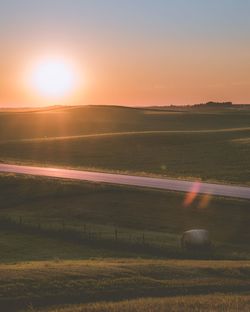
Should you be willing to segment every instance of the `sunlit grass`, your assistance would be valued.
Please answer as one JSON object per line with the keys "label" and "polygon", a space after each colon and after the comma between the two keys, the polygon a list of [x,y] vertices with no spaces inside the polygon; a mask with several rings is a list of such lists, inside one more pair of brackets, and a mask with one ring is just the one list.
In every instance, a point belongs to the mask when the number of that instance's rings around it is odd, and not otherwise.
{"label": "sunlit grass", "polygon": [[[0,311],[20,311],[21,307],[32,311],[38,307],[77,303],[83,304],[76,306],[48,308],[49,311],[71,312],[77,311],[144,312],[152,310],[166,311],[248,311],[250,298],[246,293],[250,288],[250,261],[225,261],[167,260],[159,254],[145,254],[141,252],[120,250],[116,245],[108,246],[85,244],[79,241],[48,234],[45,229],[53,228],[59,231],[62,226],[77,232],[85,226],[95,232],[104,232],[113,240],[114,231],[118,229],[118,239],[127,240],[131,236],[146,240],[172,248],[176,248],[182,254],[179,244],[181,233],[187,229],[201,227],[209,230],[215,247],[227,259],[250,258],[249,244],[250,234],[248,223],[250,216],[249,201],[213,197],[208,201],[199,195],[188,207],[184,206],[185,194],[142,189],[46,178],[0,174],[0,214],[35,226],[40,225],[45,231],[26,231],[20,227],[1,229],[0,238]],[[249,184],[249,136],[250,116],[248,111],[183,111],[179,113],[172,113],[117,107],[55,107],[43,109],[7,111],[0,113],[0,161],[56,166],[134,174],[175,177],[243,184]],[[108,300],[133,300],[108,303]],[[168,296],[168,298],[145,298],[155,296]]]}
{"label": "sunlit grass", "polygon": [[89,168],[95,170],[145,175],[159,175],[177,178],[196,179],[207,181],[217,181],[225,183],[249,184],[249,144],[234,144],[235,140],[243,140],[249,138],[250,116],[250,111],[235,110],[211,111],[188,110],[178,114],[149,114],[150,110],[128,108],[122,107],[86,107],[60,108],[56,107],[32,111],[0,113],[0,160],[4,161],[41,163],[53,166],[62,166],[78,168]]}
{"label": "sunlit grass", "polygon": [[10,265],[0,265],[0,307],[3,308],[5,304],[23,306],[30,303],[36,306],[41,301],[43,306],[55,304],[63,304],[75,302],[93,302],[112,299],[125,299],[149,296],[194,295],[220,292],[231,293],[237,293],[249,290],[250,267],[249,262],[221,261],[193,261],[125,259],[110,259],[106,260],[60,261],[22,263]]}
{"label": "sunlit grass", "polygon": [[173,312],[180,311],[191,312],[212,311],[216,312],[229,311],[238,311],[247,312],[250,308],[250,295],[216,294],[210,295],[186,296],[182,296],[159,298],[142,298],[134,300],[129,300],[118,302],[106,302],[90,304],[75,305],[71,305],[63,307],[56,307],[39,311],[54,312],[146,312],[150,311],[165,312]]}

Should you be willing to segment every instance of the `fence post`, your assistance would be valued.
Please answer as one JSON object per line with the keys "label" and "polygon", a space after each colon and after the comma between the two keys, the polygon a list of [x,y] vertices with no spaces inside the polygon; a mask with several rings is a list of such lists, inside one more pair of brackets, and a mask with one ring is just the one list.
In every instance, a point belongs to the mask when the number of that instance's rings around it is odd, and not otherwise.
{"label": "fence post", "polygon": [[65,223],[63,218],[62,223],[62,229],[64,232],[65,228]]}

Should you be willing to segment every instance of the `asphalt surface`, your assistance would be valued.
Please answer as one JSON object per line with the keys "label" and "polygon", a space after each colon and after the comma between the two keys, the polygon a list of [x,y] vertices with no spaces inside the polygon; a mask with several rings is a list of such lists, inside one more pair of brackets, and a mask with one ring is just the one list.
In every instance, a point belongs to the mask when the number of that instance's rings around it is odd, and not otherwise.
{"label": "asphalt surface", "polygon": [[113,184],[134,186],[146,188],[186,192],[191,192],[199,194],[208,194],[226,197],[229,197],[245,199],[250,199],[250,187],[246,187],[231,185],[227,185],[207,183],[195,182],[182,180],[148,177],[136,176],[117,174],[98,172],[84,171],[54,168],[15,165],[7,164],[0,164],[0,172],[5,172],[9,173],[22,174],[51,177],[69,179],[106,183]]}

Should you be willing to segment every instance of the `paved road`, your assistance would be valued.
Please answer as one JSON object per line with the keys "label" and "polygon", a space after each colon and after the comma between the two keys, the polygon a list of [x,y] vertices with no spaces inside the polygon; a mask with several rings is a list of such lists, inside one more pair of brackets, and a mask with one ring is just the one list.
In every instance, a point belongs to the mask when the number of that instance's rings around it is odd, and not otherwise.
{"label": "paved road", "polygon": [[83,171],[63,169],[40,167],[24,166],[5,164],[0,164],[0,172],[6,172],[20,174],[24,174],[62,178],[79,180],[97,182],[101,182],[113,184],[126,185],[166,190],[186,192],[195,192],[201,194],[207,194],[230,197],[246,199],[250,199],[250,187],[233,186],[227,185],[216,184],[195,182],[160,178],[156,178],[135,176],[116,174],[97,172]]}

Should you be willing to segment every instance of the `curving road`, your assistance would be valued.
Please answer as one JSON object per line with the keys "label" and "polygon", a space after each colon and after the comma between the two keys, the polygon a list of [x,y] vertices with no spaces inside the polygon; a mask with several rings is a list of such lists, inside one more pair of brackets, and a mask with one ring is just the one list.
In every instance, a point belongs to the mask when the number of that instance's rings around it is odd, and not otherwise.
{"label": "curving road", "polygon": [[245,199],[250,199],[250,187],[235,186],[229,185],[215,184],[170,179],[135,176],[97,172],[73,170],[66,169],[52,168],[28,166],[23,166],[7,164],[0,164],[0,172],[23,174],[42,176],[71,179],[95,182],[100,182],[114,184],[134,186],[166,190],[186,192],[193,192],[201,194],[207,194]]}

